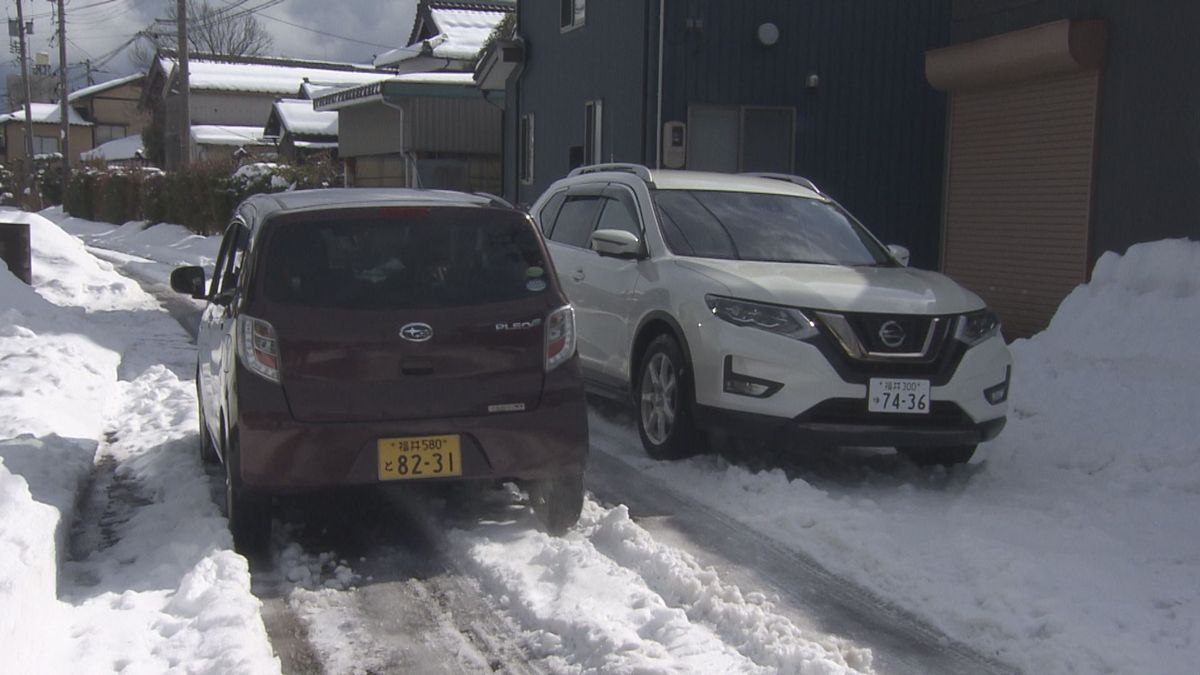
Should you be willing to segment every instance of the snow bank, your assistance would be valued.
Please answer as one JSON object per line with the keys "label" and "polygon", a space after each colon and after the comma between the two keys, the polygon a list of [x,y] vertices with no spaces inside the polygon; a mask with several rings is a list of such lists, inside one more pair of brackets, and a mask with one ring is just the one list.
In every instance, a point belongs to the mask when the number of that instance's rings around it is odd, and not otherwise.
{"label": "snow bank", "polygon": [[1078,287],[1064,300],[1046,332],[1014,343],[1015,368],[1012,405],[1019,433],[1028,434],[1037,444],[1027,444],[1013,456],[1018,468],[1035,473],[1050,465],[1105,484],[1105,489],[1142,491],[1168,489],[1200,495],[1200,424],[1195,413],[1200,375],[1200,352],[1195,344],[1200,333],[1200,242],[1173,240],[1132,246],[1123,257],[1109,251],[1097,262],[1091,283]]}
{"label": "snow bank", "polygon": [[53,207],[42,212],[44,216],[58,223],[62,229],[91,246],[115,250],[128,254],[140,256],[171,267],[179,265],[198,265],[212,268],[218,252],[220,243],[220,236],[207,237],[195,234],[180,225],[162,223],[149,226],[145,221],[132,221],[119,226],[70,217],[62,213],[61,207]]}
{"label": "snow bank", "polygon": [[660,544],[631,520],[625,506],[607,510],[588,500],[577,533],[560,539],[538,532],[526,513],[516,522],[484,524],[468,532],[454,531],[449,536],[455,559],[463,560],[484,586],[522,624],[535,657],[545,660],[553,670],[581,669],[586,672],[778,672],[826,674],[870,671],[871,653],[826,636],[805,634],[760,594],[747,594],[721,581],[713,570],[702,568],[690,555]]}

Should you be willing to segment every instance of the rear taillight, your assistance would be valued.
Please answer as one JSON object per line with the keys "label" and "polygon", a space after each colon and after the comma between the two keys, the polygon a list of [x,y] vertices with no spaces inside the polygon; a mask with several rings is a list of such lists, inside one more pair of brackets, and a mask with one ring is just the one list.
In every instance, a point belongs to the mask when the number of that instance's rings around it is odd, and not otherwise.
{"label": "rear taillight", "polygon": [[277,337],[274,329],[269,322],[243,315],[238,318],[238,330],[240,337],[238,341],[238,354],[243,364],[252,371],[268,380],[278,383],[280,379],[280,360]]}
{"label": "rear taillight", "polygon": [[550,371],[567,361],[574,354],[576,347],[575,320],[573,307],[567,305],[551,312],[545,323],[545,371]]}

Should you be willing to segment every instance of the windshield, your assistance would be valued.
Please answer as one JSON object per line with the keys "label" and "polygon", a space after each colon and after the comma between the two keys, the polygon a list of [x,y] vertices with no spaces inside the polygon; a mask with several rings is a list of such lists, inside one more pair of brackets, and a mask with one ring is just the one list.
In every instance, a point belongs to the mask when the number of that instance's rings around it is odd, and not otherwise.
{"label": "windshield", "polygon": [[715,191],[659,190],[654,193],[664,237],[670,250],[677,255],[737,260],[848,265],[884,265],[892,263],[888,254],[863,228],[835,204],[809,198],[773,194]]}
{"label": "windshield", "polygon": [[264,291],[269,300],[290,305],[363,309],[388,309],[445,307],[516,300],[546,289],[545,266],[532,224],[523,216],[485,209],[451,208],[396,209],[392,218],[356,217],[346,214],[277,226],[271,233],[264,258]]}

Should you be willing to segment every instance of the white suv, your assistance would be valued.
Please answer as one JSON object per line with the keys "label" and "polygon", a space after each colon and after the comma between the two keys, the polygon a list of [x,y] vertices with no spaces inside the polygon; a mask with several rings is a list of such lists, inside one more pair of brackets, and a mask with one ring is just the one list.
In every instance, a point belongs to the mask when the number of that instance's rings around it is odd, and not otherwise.
{"label": "white suv", "polygon": [[552,260],[577,313],[578,347],[589,390],[634,402],[642,442],[652,458],[679,458],[700,450],[710,434],[771,439],[792,439],[827,445],[893,446],[921,464],[958,464],[970,460],[978,443],[995,437],[1005,424],[1011,361],[996,315],[975,295],[941,274],[908,268],[905,249],[885,246],[848,213],[804,178],[774,174],[743,175],[650,169],[636,164],[583,166],[552,185],[530,209],[546,236]]}

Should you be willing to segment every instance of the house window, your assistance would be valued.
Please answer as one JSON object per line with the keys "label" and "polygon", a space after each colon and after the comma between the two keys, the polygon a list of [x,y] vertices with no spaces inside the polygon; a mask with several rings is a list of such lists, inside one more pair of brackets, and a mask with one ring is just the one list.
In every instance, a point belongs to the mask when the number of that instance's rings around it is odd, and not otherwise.
{"label": "house window", "polygon": [[586,7],[586,0],[560,0],[560,26],[563,31],[570,30],[577,28],[583,25],[585,21]]}
{"label": "house window", "polygon": [[519,134],[519,176],[522,184],[532,184],[534,179],[534,114],[527,114],[520,117]]}
{"label": "house window", "polygon": [[792,173],[795,144],[795,109],[790,107],[744,106],[734,105],[691,105],[689,109],[687,169],[726,172],[769,172]]}
{"label": "house window", "polygon": [[124,138],[128,135],[126,126],[122,125],[114,125],[96,124],[93,129],[94,135],[94,145],[99,145],[114,140]]}
{"label": "house window", "polygon": [[37,136],[35,135],[33,139],[33,147],[34,155],[42,155],[51,154],[59,152],[59,140],[57,137]]}
{"label": "house window", "polygon": [[585,103],[585,121],[583,155],[583,164],[588,165],[600,163],[603,157],[602,152],[602,100],[593,100]]}

